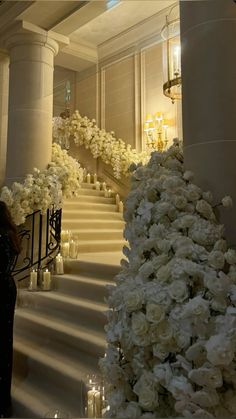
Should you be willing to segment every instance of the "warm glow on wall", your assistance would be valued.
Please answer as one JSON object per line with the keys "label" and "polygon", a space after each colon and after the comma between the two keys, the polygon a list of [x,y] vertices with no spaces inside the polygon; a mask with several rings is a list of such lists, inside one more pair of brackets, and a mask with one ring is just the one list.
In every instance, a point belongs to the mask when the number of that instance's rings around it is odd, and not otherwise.
{"label": "warm glow on wall", "polygon": [[168,122],[164,117],[164,116],[161,112],[157,112],[153,115],[149,114],[146,115],[146,119],[144,124],[144,128],[146,144],[148,148],[156,149],[159,151],[163,151],[166,147],[168,142],[167,135],[168,126]]}

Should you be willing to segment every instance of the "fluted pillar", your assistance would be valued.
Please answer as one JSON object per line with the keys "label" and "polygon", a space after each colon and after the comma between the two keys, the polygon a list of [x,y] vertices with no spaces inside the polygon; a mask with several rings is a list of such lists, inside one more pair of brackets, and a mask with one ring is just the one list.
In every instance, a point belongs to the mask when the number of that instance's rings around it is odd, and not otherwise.
{"label": "fluted pillar", "polygon": [[32,173],[33,168],[36,167],[41,170],[46,167],[51,158],[52,130],[53,92],[53,79],[54,57],[58,50],[58,44],[46,34],[30,33],[17,33],[8,38],[6,44],[10,54],[9,102],[8,129],[7,161],[6,174],[6,184],[10,184],[16,180],[20,181],[28,173]]}
{"label": "fluted pillar", "polygon": [[0,93],[1,91],[0,98],[0,188],[3,183],[5,178],[6,160],[7,138],[7,133],[8,111],[8,101],[9,79],[9,56],[4,52],[0,50]]}
{"label": "fluted pillar", "polygon": [[221,210],[221,220],[226,226],[226,236],[231,244],[236,244],[236,55],[235,50],[236,28],[236,3],[232,0],[206,0],[204,1],[180,1],[182,57],[183,122],[183,130],[185,165],[195,173],[195,182],[205,190],[210,190],[214,193],[215,201],[220,201],[224,195],[231,195],[235,207],[231,210]]}

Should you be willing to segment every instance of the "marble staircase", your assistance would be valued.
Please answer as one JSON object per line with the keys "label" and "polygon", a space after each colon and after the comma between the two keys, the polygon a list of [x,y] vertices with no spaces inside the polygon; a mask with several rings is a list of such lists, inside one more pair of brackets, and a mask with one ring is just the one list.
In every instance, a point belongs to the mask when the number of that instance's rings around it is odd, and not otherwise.
{"label": "marble staircase", "polygon": [[119,262],[122,256],[121,250],[124,243],[122,232],[124,224],[121,214],[117,212],[114,198],[104,198],[103,193],[93,189],[92,185],[84,184],[78,197],[66,201],[63,207],[63,216],[62,223],[63,229],[70,229],[79,242],[79,255],[77,260],[67,259],[65,263],[65,275],[53,275],[53,290],[49,292],[38,291],[30,292],[25,289],[20,289],[20,303],[15,316],[14,355],[14,369],[12,393],[13,399],[13,416],[21,418],[42,418],[50,411],[60,410],[66,412],[72,417],[84,417],[84,383],[88,374],[99,373],[97,361],[105,353],[105,340],[104,327],[106,320],[104,313],[107,309],[104,299],[107,292],[106,284],[113,284],[113,279],[120,269]]}

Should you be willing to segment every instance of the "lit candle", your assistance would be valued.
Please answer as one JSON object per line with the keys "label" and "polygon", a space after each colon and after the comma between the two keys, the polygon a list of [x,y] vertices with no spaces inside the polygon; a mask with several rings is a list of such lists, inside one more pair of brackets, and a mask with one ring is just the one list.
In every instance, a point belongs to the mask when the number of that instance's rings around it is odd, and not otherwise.
{"label": "lit candle", "polygon": [[110,198],[112,193],[111,189],[109,189],[108,192],[108,198]]}
{"label": "lit candle", "polygon": [[71,240],[69,243],[69,257],[73,259],[77,259],[77,243],[75,241]]}
{"label": "lit candle", "polygon": [[94,404],[95,410],[94,408],[95,418],[100,418],[102,415],[102,410],[101,395],[100,391],[96,391],[96,393],[94,395]]}
{"label": "lit candle", "polygon": [[87,417],[90,418],[95,418],[95,397],[96,391],[94,386],[91,391],[90,389],[87,393]]}
{"label": "lit candle", "polygon": [[118,205],[118,208],[119,212],[123,213],[123,203],[121,200]]}
{"label": "lit candle", "polygon": [[50,290],[51,288],[51,272],[47,271],[49,270],[47,268],[43,273],[43,290]]}
{"label": "lit candle", "polygon": [[116,194],[116,205],[118,205],[120,201],[120,197],[119,194]]}
{"label": "lit candle", "polygon": [[91,176],[89,172],[86,177],[87,183],[89,183],[90,185],[91,181]]}
{"label": "lit candle", "polygon": [[97,174],[95,173],[93,177],[93,183],[96,184],[97,180]]}
{"label": "lit candle", "polygon": [[70,240],[71,232],[68,230],[62,230],[61,233],[61,241],[64,242],[68,242]]}
{"label": "lit candle", "polygon": [[61,247],[61,251],[62,255],[64,258],[68,258],[69,256],[69,242],[64,242],[66,243],[62,243]]}
{"label": "lit candle", "polygon": [[55,264],[56,274],[64,274],[64,268],[63,259],[61,255],[60,254],[60,253],[56,256],[55,260]]}
{"label": "lit candle", "polygon": [[104,197],[108,198],[108,190],[106,188],[104,192]]}
{"label": "lit candle", "polygon": [[29,286],[29,290],[36,290],[37,288],[37,271],[33,270],[30,273],[30,279]]}
{"label": "lit candle", "polygon": [[103,182],[102,184],[102,188],[105,192],[106,190],[106,182]]}
{"label": "lit candle", "polygon": [[100,183],[98,180],[95,185],[96,190],[100,190]]}

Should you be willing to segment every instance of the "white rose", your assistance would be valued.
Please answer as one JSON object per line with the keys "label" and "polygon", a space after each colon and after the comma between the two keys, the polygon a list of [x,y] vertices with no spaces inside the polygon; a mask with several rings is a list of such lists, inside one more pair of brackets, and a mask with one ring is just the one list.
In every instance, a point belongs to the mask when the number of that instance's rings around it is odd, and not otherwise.
{"label": "white rose", "polygon": [[124,412],[124,416],[123,414],[122,418],[133,419],[139,419],[141,415],[142,411],[137,402],[132,401],[130,402],[129,402],[127,407]]}
{"label": "white rose", "polygon": [[183,302],[189,295],[188,289],[185,282],[181,280],[176,280],[169,286],[168,291],[169,294],[172,299],[179,303]]}
{"label": "white rose", "polygon": [[142,308],[143,300],[143,293],[139,290],[136,290],[129,292],[126,294],[124,294],[124,304],[126,308],[127,312],[131,312]]}
{"label": "white rose", "polygon": [[226,197],[222,198],[221,202],[224,207],[227,208],[231,208],[233,206],[233,202],[231,197],[229,196],[224,196]]}
{"label": "white rose", "polygon": [[170,384],[169,383],[173,376],[173,374],[169,363],[163,363],[165,364],[161,364],[155,365],[153,369],[154,375],[158,383],[159,383],[163,386],[166,387]]}
{"label": "white rose", "polygon": [[216,390],[207,388],[206,389],[198,391],[197,391],[193,394],[191,398],[193,402],[199,405],[200,407],[205,408],[216,406],[219,402],[219,398],[217,393]]}
{"label": "white rose", "polygon": [[187,204],[187,200],[184,196],[178,195],[177,194],[174,198],[174,205],[177,206],[175,207],[179,209],[183,209],[185,208]]}
{"label": "white rose", "polygon": [[213,251],[209,254],[208,259],[209,265],[216,269],[222,269],[224,267],[225,261],[224,254],[220,251]]}
{"label": "white rose", "polygon": [[205,300],[199,296],[190,299],[188,303],[184,306],[183,317],[193,317],[196,321],[197,323],[198,319],[198,318],[207,319],[209,316],[209,302]]}
{"label": "white rose", "polygon": [[209,203],[202,199],[197,201],[196,208],[197,212],[198,212],[205,218],[209,220],[211,220],[215,221],[215,216],[212,209],[211,205]]}
{"label": "white rose", "polygon": [[220,251],[224,253],[227,251],[227,244],[226,240],[222,239],[220,239],[215,242],[213,250],[216,251]]}
{"label": "white rose", "polygon": [[203,366],[202,368],[196,369],[191,370],[188,375],[190,380],[196,384],[200,386],[205,386],[214,388],[218,388],[222,386],[223,385],[223,381],[221,372],[219,368],[215,368],[205,367]]}
{"label": "white rose", "polygon": [[189,184],[187,188],[187,197],[189,201],[194,202],[199,200],[201,196],[201,189],[196,186],[197,185]]}
{"label": "white rose", "polygon": [[151,411],[155,409],[158,405],[158,393],[155,389],[155,378],[153,374],[146,372],[145,371],[134,386],[133,390],[136,395],[137,393],[137,395],[139,399],[139,404],[144,410]]}
{"label": "white rose", "polygon": [[176,400],[182,399],[183,396],[191,395],[193,393],[193,389],[191,385],[188,381],[186,377],[182,376],[174,376],[171,380],[167,387],[167,388],[171,393]]}
{"label": "white rose", "polygon": [[219,335],[215,335],[210,338],[205,345],[207,352],[207,358],[213,365],[220,366],[225,366],[229,365],[232,361],[234,357],[234,349],[230,340],[226,338],[227,337],[222,334]]}
{"label": "white rose", "polygon": [[194,177],[194,173],[190,171],[189,172],[188,170],[184,172],[183,176],[184,180],[188,181],[192,181]]}
{"label": "white rose", "polygon": [[228,249],[228,250],[224,255],[225,258],[228,264],[236,264],[236,251],[232,249]]}
{"label": "white rose", "polygon": [[173,336],[173,330],[170,323],[166,320],[163,320],[161,323],[157,324],[156,328],[156,332],[160,341],[164,343],[170,341]]}
{"label": "white rose", "polygon": [[169,353],[163,345],[159,343],[155,343],[152,348],[153,352],[153,355],[162,361],[163,361],[168,357]]}
{"label": "white rose", "polygon": [[171,269],[169,265],[164,265],[159,268],[156,274],[156,278],[158,282],[168,282],[171,278]]}
{"label": "white rose", "polygon": [[132,329],[135,335],[142,336],[147,334],[149,327],[149,325],[146,319],[146,318],[145,314],[141,312],[137,312],[132,314]]}
{"label": "white rose", "polygon": [[156,304],[152,303],[147,303],[146,308],[146,318],[149,322],[157,324],[161,322],[164,319],[165,315],[165,311],[163,306],[161,305]]}
{"label": "white rose", "polygon": [[211,192],[209,191],[205,192],[203,192],[202,195],[203,199],[209,203],[210,204],[211,204],[213,200],[213,196]]}

